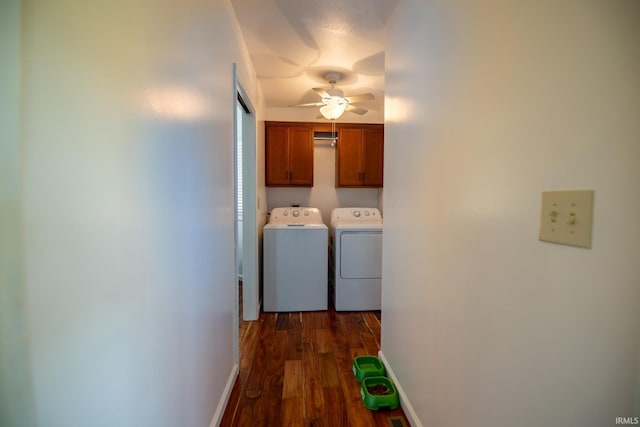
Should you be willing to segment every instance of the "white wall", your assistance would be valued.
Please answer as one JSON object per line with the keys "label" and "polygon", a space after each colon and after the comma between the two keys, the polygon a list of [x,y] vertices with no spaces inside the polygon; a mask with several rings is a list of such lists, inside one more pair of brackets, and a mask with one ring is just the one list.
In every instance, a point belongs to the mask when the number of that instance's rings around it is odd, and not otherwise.
{"label": "white wall", "polygon": [[62,0],[54,2],[23,0],[23,17],[13,17],[14,25],[22,21],[22,138],[18,153],[12,152],[12,159],[23,172],[22,202],[24,286],[26,293],[27,339],[35,409],[32,414],[41,426],[208,426],[234,373],[233,311],[236,288],[233,258],[233,101],[232,62],[238,62],[247,89],[255,88],[255,80],[247,67],[228,1],[135,2]]}
{"label": "white wall", "polygon": [[[386,49],[385,234],[383,270],[382,349],[422,426],[530,427],[549,426],[601,427],[615,425],[615,417],[639,416],[640,316],[640,190],[640,55],[640,3],[632,0],[599,0],[524,2],[442,1],[400,0],[390,24]],[[595,189],[593,248],[589,250],[540,242],[537,238],[541,192],[546,189],[576,189]]]}
{"label": "white wall", "polygon": [[[286,188],[270,187],[266,190],[269,210],[278,207],[284,207],[294,205],[317,207],[322,213],[324,222],[329,224],[332,210],[337,207],[353,207],[357,206],[370,207],[379,207],[379,189],[365,188],[360,189],[335,187],[335,148],[331,147],[325,142],[320,143],[316,142],[314,149],[314,186],[310,188]],[[319,114],[317,110],[306,108],[268,108],[266,112],[267,121],[299,121],[328,123],[327,120],[314,118]],[[382,113],[371,111],[363,116],[347,113],[340,119],[341,122],[350,123],[382,123]]]}

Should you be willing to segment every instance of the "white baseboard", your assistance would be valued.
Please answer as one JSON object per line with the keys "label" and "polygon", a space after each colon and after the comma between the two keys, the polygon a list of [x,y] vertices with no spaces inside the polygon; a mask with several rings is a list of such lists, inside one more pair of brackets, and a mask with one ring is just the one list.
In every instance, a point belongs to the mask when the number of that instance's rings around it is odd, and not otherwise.
{"label": "white baseboard", "polygon": [[222,420],[223,415],[234,385],[239,372],[239,366],[236,362],[233,367],[228,379],[217,407],[216,411],[210,424],[210,427],[215,427],[219,426]]}
{"label": "white baseboard", "polygon": [[416,427],[423,427],[414,410],[398,379],[391,368],[387,360],[381,350],[378,354],[382,362],[385,367],[387,375],[392,381],[397,390],[399,396],[400,404],[411,426]]}

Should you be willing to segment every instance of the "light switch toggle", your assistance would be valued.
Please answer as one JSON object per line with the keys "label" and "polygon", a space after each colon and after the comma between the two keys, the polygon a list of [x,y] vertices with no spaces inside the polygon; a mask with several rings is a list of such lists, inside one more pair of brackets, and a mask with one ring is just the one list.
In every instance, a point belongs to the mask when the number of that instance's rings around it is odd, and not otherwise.
{"label": "light switch toggle", "polygon": [[571,191],[543,191],[542,196],[542,204],[540,220],[539,240],[543,241],[587,248],[591,248],[592,221],[594,190],[573,190]]}

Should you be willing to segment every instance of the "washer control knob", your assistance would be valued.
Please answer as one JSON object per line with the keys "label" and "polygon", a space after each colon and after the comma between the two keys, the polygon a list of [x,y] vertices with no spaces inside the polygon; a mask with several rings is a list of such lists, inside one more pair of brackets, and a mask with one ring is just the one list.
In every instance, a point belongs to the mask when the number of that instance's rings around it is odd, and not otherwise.
{"label": "washer control knob", "polygon": [[309,216],[309,212],[308,211],[304,211],[304,215],[307,216]]}
{"label": "washer control knob", "polygon": [[371,213],[367,210],[366,212],[365,210],[365,216],[369,216],[370,214]]}
{"label": "washer control knob", "polygon": [[358,218],[358,216],[359,218],[361,214],[359,210],[357,210],[353,212],[354,217]]}
{"label": "washer control knob", "polygon": [[288,216],[288,211],[284,211],[283,214],[284,216]]}
{"label": "washer control knob", "polygon": [[293,216],[296,217],[300,216],[299,215],[299,211],[298,210],[294,210],[293,212]]}

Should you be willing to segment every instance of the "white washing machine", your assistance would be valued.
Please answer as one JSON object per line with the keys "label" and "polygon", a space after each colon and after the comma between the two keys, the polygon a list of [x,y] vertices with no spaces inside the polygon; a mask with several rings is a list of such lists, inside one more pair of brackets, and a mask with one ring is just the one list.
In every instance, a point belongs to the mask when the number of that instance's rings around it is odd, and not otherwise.
{"label": "white washing machine", "polygon": [[264,227],[263,251],[264,281],[264,312],[281,312],[327,310],[328,305],[328,228],[323,222],[321,214],[317,208],[301,207],[287,207],[285,208],[274,208],[271,212],[269,223]]}
{"label": "white washing machine", "polygon": [[358,311],[381,310],[381,270],[383,221],[379,210],[374,208],[337,208],[332,211],[330,227],[331,239],[330,251],[331,255],[331,275],[335,307],[336,311]]}

